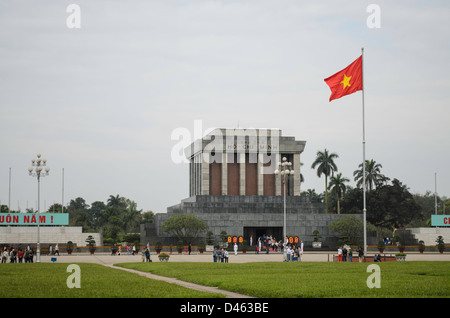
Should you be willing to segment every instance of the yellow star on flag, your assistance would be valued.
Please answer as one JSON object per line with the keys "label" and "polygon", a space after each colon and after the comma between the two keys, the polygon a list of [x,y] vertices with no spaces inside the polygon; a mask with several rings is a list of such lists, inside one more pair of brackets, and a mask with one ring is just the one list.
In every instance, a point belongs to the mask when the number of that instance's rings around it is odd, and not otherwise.
{"label": "yellow star on flag", "polygon": [[350,80],[352,76],[347,77],[345,73],[344,76],[343,80],[339,83],[343,84],[343,89],[345,89],[348,85],[350,88],[351,84],[350,86]]}

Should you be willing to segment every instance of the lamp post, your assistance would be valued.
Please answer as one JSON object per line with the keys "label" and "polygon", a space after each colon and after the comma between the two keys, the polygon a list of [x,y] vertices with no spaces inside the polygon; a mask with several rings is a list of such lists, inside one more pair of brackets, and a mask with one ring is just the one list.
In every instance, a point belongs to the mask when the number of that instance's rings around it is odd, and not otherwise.
{"label": "lamp post", "polygon": [[[283,213],[284,218],[283,227],[283,241],[286,242],[287,233],[286,232],[286,193],[287,189],[286,187],[289,175],[294,175],[294,170],[290,169],[292,165],[292,163],[288,161],[286,157],[282,157],[282,162],[278,162],[278,165],[279,169],[275,170],[275,175],[280,175],[283,183],[284,191],[284,196],[283,200],[284,204]],[[287,259],[286,245],[284,245],[283,250],[283,261],[286,261]]]}
{"label": "lamp post", "polygon": [[36,262],[39,263],[40,261],[40,178],[49,175],[49,170],[51,170],[47,167],[46,167],[43,172],[43,167],[47,166],[46,165],[46,159],[41,159],[41,154],[37,154],[37,159],[32,159],[32,166],[28,168],[29,174],[30,176],[37,177],[38,185],[38,202],[37,217],[38,221],[37,226],[38,231],[37,232],[37,254]]}

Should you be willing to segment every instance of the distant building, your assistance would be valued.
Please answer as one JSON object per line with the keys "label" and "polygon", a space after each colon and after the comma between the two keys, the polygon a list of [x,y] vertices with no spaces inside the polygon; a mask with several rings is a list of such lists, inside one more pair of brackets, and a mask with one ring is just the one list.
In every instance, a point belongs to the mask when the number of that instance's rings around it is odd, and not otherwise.
{"label": "distant building", "polygon": [[[167,213],[156,213],[154,225],[141,225],[141,242],[170,241],[170,237],[160,229],[162,225],[169,217],[180,214],[193,214],[207,222],[210,231],[217,237],[223,231],[232,236],[242,236],[248,243],[257,241],[258,237],[265,235],[274,237],[278,242],[283,240],[284,208],[284,188],[286,188],[286,236],[297,236],[305,243],[305,247],[310,246],[313,239],[312,232],[317,229],[320,233],[324,244],[334,248],[338,236],[327,227],[341,215],[327,214],[324,203],[313,203],[301,195],[301,154],[305,147],[306,141],[297,140],[291,136],[283,136],[280,129],[230,129],[218,128],[193,143],[185,149],[186,157],[189,161],[189,197],[174,206],[168,207]],[[293,164],[289,167],[296,173],[287,177],[286,187],[283,183],[283,178],[275,173],[283,157]]]}

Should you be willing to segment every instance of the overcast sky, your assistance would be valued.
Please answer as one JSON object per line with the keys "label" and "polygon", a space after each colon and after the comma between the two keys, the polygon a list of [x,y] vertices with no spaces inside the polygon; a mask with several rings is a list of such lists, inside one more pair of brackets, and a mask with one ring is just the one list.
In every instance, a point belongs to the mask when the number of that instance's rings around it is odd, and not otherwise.
{"label": "overcast sky", "polygon": [[[7,205],[9,200],[9,172],[11,168],[11,209],[37,208],[37,182],[26,170],[39,152],[52,170],[41,182],[41,209],[62,201],[62,172],[64,168],[64,203],[81,196],[89,204],[118,194],[136,202],[139,209],[162,213],[189,195],[188,165],[172,162],[171,151],[179,141],[171,139],[172,132],[178,128],[188,129],[194,138],[194,121],[201,121],[203,131],[215,127],[236,128],[280,128],[284,134],[307,142],[302,157],[303,190],[314,188],[318,192],[324,191],[324,178],[319,178],[311,167],[317,151],[327,149],[340,155],[336,161],[339,171],[355,185],[352,173],[362,161],[362,100],[360,91],[329,103],[330,90],[323,80],[342,69],[359,57],[364,46],[366,157],[382,164],[382,174],[402,181],[414,193],[434,192],[436,172],[438,195],[450,197],[450,3],[446,1],[318,1],[280,0],[78,1],[0,1],[0,202]],[[80,6],[80,28],[69,28],[67,7],[74,2]],[[380,28],[370,28],[366,20],[375,12],[366,10],[371,3],[380,7]]]}

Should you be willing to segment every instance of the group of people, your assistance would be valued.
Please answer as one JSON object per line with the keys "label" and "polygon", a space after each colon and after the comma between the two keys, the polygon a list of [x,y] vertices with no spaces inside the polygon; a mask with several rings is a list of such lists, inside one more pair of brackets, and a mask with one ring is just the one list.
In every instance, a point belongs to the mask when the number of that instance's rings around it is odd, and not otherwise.
{"label": "group of people", "polygon": [[296,261],[300,261],[302,260],[303,252],[303,243],[301,240],[299,245],[291,244],[287,244],[286,247],[286,257],[285,261],[287,262]]}
{"label": "group of people", "polygon": [[[345,244],[345,245],[338,247],[338,262],[347,262],[345,261],[352,262],[353,260],[353,253],[351,248],[349,245]],[[358,250],[358,256],[359,262],[362,262],[363,260],[364,252],[362,247],[359,247]]]}
{"label": "group of people", "polygon": [[56,255],[57,253],[58,257],[60,255],[59,252],[59,246],[57,243],[54,247],[54,249],[52,245],[49,245],[48,249],[48,253],[49,257],[51,255]]}
{"label": "group of people", "polygon": [[[256,245],[256,253],[259,254],[264,248],[266,253],[267,254],[268,254],[270,249],[274,252],[278,252],[278,251],[281,245],[282,247],[282,241],[278,242],[274,237],[265,234],[261,237],[258,237],[258,239]],[[252,243],[252,239],[251,237],[251,241]]]}
{"label": "group of people", "polygon": [[9,259],[10,264],[11,263],[33,263],[34,251],[28,246],[25,250],[21,248],[19,248],[16,250],[13,246],[9,249],[5,247],[2,252],[1,255],[1,263],[7,263]]}
{"label": "group of people", "polygon": [[[121,255],[122,251],[122,245],[113,244],[111,247],[111,255]],[[129,246],[131,245],[126,245],[127,256],[128,255],[134,255],[138,254],[138,252],[135,245]],[[148,249],[148,246],[147,247]]]}
{"label": "group of people", "polygon": [[220,250],[215,247],[213,253],[213,261],[216,262],[228,263],[229,255],[227,250],[223,248],[220,249]]}
{"label": "group of people", "polygon": [[338,253],[338,262],[346,262],[348,256],[348,261],[351,262],[352,262],[352,258],[353,254],[351,247],[346,244],[343,246],[339,246],[337,251]]}

